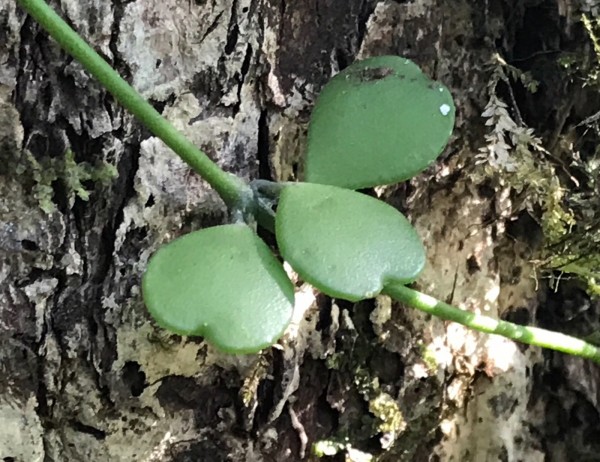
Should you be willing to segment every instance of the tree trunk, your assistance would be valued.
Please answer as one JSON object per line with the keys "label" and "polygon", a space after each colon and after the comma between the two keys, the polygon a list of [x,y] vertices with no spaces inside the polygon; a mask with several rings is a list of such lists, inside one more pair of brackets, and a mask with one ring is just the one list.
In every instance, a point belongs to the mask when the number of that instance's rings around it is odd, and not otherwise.
{"label": "tree trunk", "polygon": [[[599,405],[600,369],[590,362],[480,334],[391,303],[386,297],[356,304],[324,298],[302,284],[293,324],[278,348],[247,356],[223,355],[198,338],[180,338],[157,328],[149,318],[140,296],[140,276],[157,246],[191,230],[222,223],[228,218],[219,197],[169,150],[115,103],[112,97],[10,0],[0,4],[0,333],[0,458],[5,461],[287,461],[312,460],[387,461],[600,461]],[[574,281],[551,288],[532,261],[540,257],[546,237],[538,223],[549,204],[523,194],[499,152],[498,125],[481,116],[490,100],[495,111],[503,100],[516,127],[531,126],[558,159],[569,140],[576,142],[576,125],[597,110],[598,96],[564,65],[567,56],[582,64],[596,58],[579,16],[590,4],[574,0],[418,0],[412,1],[158,0],[59,0],[51,4],[161,112],[225,169],[247,179],[301,179],[303,146],[310,110],[321,87],[332,75],[358,58],[394,53],[411,59],[453,91],[458,111],[455,134],[441,160],[411,182],[379,191],[387,201],[406,212],[418,229],[428,250],[428,268],[417,284],[423,291],[475,311],[584,336],[598,323],[598,307]]]}

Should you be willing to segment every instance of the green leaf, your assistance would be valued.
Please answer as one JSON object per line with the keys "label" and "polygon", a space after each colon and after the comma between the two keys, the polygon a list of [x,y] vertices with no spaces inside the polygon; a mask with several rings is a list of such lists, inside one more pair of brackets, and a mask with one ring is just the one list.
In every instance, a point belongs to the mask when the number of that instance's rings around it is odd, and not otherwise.
{"label": "green leaf", "polygon": [[431,80],[410,60],[395,56],[384,56],[367,59],[353,64],[338,74],[325,86],[318,99],[312,115],[309,128],[305,170],[306,181],[356,189],[400,182],[412,177],[427,167],[442,151],[452,132],[455,116],[455,110],[451,95],[445,86]]}
{"label": "green leaf", "polygon": [[173,332],[184,335],[201,335],[221,350],[232,353],[251,353],[274,344],[283,333],[291,318],[294,298],[294,287],[280,264],[263,241],[257,237],[250,228],[242,224],[232,224],[205,229],[185,235],[160,248],[151,259],[142,282],[143,296],[148,310],[159,325]]}
{"label": "green leaf", "polygon": [[289,185],[282,191],[276,215],[276,233],[278,245],[283,256],[303,279],[330,296],[355,301],[376,296],[388,282],[406,284],[416,279],[425,265],[425,251],[416,231],[402,214],[388,204],[360,193],[331,186],[302,183]]}

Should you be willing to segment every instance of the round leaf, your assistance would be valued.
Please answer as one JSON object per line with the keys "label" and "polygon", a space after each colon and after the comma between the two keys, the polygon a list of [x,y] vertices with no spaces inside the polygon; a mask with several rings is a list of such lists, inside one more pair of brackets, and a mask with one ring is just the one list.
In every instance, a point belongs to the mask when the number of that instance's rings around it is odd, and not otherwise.
{"label": "round leaf", "polygon": [[431,80],[410,60],[395,56],[381,56],[354,63],[331,79],[319,96],[311,118],[309,129],[305,169],[306,181],[356,189],[400,182],[412,177],[427,167],[441,153],[451,134],[454,124],[455,110],[451,95],[444,85]]}
{"label": "round leaf", "polygon": [[288,186],[282,191],[276,215],[276,236],[281,253],[302,278],[328,295],[353,301],[374,297],[380,292],[387,282],[408,283],[413,281],[423,269],[425,262],[425,251],[416,231],[402,214],[388,204],[360,193],[331,186],[300,183]]}
{"label": "round leaf", "polygon": [[224,351],[234,353],[251,353],[273,344],[282,334],[291,319],[295,289],[280,264],[263,241],[257,237],[250,228],[242,224],[234,224],[205,229],[185,235],[160,248],[151,259],[142,282],[143,297],[150,313],[160,326],[182,335],[200,335]]}

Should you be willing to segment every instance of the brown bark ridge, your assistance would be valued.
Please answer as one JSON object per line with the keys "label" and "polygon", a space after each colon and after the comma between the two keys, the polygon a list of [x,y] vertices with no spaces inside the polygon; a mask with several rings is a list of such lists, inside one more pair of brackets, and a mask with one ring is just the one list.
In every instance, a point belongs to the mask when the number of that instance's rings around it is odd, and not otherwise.
{"label": "brown bark ridge", "polygon": [[[600,461],[599,368],[589,362],[479,334],[393,304],[384,297],[356,304],[327,299],[299,282],[296,315],[279,348],[244,357],[222,355],[200,339],[171,336],[151,323],[140,298],[139,281],[149,256],[163,243],[188,231],[224,222],[227,213],[217,196],[174,155],[129,116],[11,0],[2,1],[0,11],[0,460],[16,462],[57,461],[474,461]],[[555,293],[543,279],[535,282],[533,264],[542,239],[535,208],[524,208],[524,200],[481,153],[491,129],[481,116],[492,94],[507,104],[510,119],[532,127],[545,143],[559,146],[581,120],[593,114],[597,96],[556,63],[567,53],[589,61],[591,44],[578,18],[590,2],[571,0],[412,0],[317,0],[290,2],[283,0],[55,0],[51,4],[160,111],[226,169],[248,179],[296,180],[300,174],[306,125],[315,97],[328,78],[357,58],[393,53],[413,59],[432,77],[447,84],[455,96],[458,112],[455,134],[441,161],[408,184],[377,190],[384,198],[407,213],[423,235],[430,263],[418,286],[442,299],[495,316],[554,327],[579,335],[598,322],[598,307],[575,283],[563,283]],[[515,76],[526,71],[540,84],[537,92],[531,94]]]}

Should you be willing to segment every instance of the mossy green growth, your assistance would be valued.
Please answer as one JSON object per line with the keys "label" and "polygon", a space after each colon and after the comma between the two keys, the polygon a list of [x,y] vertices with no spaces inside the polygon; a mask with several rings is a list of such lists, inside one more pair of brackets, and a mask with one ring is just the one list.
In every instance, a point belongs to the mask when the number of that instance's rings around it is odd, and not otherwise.
{"label": "mossy green growth", "polygon": [[388,393],[380,392],[376,397],[369,402],[369,411],[379,420],[378,429],[381,433],[393,435],[394,439],[406,428],[406,422],[400,409],[397,402]]}
{"label": "mossy green growth", "polygon": [[87,202],[91,192],[82,184],[89,181],[96,182],[106,186],[110,184],[118,175],[116,167],[105,161],[95,166],[87,162],[76,162],[74,152],[70,149],[65,152],[63,157],[53,158],[45,158],[39,162],[29,151],[24,151],[27,165],[21,165],[16,173],[22,174],[29,170],[33,178],[33,194],[43,212],[50,213],[56,211],[56,205],[53,200],[54,190],[51,183],[61,181],[65,186],[69,207],[73,207],[76,197]]}
{"label": "mossy green growth", "polygon": [[[542,139],[520,121],[513,119],[504,103],[498,98],[496,87],[500,81],[509,83],[508,75],[515,80],[520,80],[527,89],[533,91],[528,84],[530,78],[498,57],[498,62],[489,85],[490,100],[483,115],[492,130],[486,137],[489,144],[483,149],[481,174],[476,174],[476,182],[483,182],[493,178],[503,187],[510,187],[521,200],[513,202],[513,213],[523,210],[532,211],[541,210],[540,225],[543,238],[543,249],[531,249],[542,253],[537,261],[538,267],[543,270],[575,275],[586,283],[588,293],[593,296],[599,295],[600,230],[594,211],[600,207],[600,202],[597,198],[600,150],[589,160],[583,161],[578,152],[573,152],[572,141],[560,139],[552,156],[544,147]],[[575,55],[562,53],[557,59],[561,67],[570,78],[592,84],[590,65]],[[593,32],[599,23],[583,18],[593,44],[599,42]],[[566,148],[570,164],[558,166],[553,159],[562,157],[557,153]],[[598,125],[590,125],[589,133],[597,133]],[[565,174],[573,175],[565,186]],[[584,125],[595,123],[592,116]],[[574,178],[577,186],[573,188]],[[597,53],[600,60],[599,47]]]}
{"label": "mossy green growth", "polygon": [[56,205],[52,199],[54,193],[51,184],[58,179],[58,174],[53,167],[50,159],[46,159],[40,163],[27,151],[25,151],[25,156],[29,165],[27,166],[19,166],[17,173],[21,174],[27,171],[27,167],[30,167],[32,178],[34,183],[32,189],[33,196],[38,203],[40,209],[49,214],[56,210]]}
{"label": "mossy green growth", "polygon": [[595,56],[595,61],[588,71],[588,84],[597,85],[600,81],[600,18],[584,14],[582,17],[582,22],[592,44]]}
{"label": "mossy green growth", "polygon": [[348,443],[344,442],[340,442],[335,440],[329,439],[316,441],[313,445],[312,450],[313,454],[318,457],[329,457],[334,456],[348,447]]}
{"label": "mossy green growth", "polygon": [[376,460],[372,454],[357,450],[347,441],[341,441],[334,439],[323,439],[315,442],[312,447],[312,453],[319,458],[324,457],[331,457],[343,452],[346,452],[345,462],[375,462]]}
{"label": "mossy green growth", "polygon": [[436,357],[435,358],[434,348],[432,344],[426,345],[421,345],[422,358],[427,367],[430,372],[434,373],[438,370],[438,365]]}
{"label": "mossy green growth", "polygon": [[387,393],[382,391],[378,377],[372,376],[369,370],[360,367],[356,369],[355,382],[357,391],[363,395],[364,399],[368,401],[369,409],[370,413],[375,417],[373,434],[380,433],[386,434],[391,442],[406,428],[406,422],[396,400]]}
{"label": "mossy green growth", "polygon": [[[570,275],[575,275],[585,282],[587,293],[593,297],[600,297],[600,233],[596,238],[592,238],[588,241],[582,241],[578,253],[553,255],[545,262],[545,266]],[[572,252],[576,249],[570,249]]]}
{"label": "mossy green growth", "polygon": [[85,161],[77,163],[73,151],[69,149],[65,152],[62,168],[62,178],[69,192],[69,204],[72,206],[76,197],[88,202],[90,193],[83,185],[83,182],[91,181],[106,185],[118,176],[118,172],[115,166],[105,161],[96,167]]}

